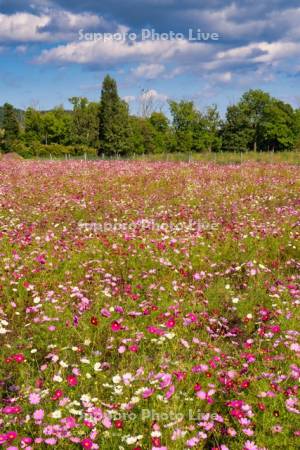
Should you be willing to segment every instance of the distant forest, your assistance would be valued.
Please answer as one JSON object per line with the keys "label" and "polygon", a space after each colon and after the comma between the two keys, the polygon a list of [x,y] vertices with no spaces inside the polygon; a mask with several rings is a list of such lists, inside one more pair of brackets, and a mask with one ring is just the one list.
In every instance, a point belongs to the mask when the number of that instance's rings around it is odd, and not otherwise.
{"label": "distant forest", "polygon": [[72,109],[66,111],[61,105],[49,111],[40,111],[31,107],[24,111],[17,109],[7,103],[0,107],[0,151],[5,152],[16,152],[23,157],[77,155],[87,154],[92,155],[119,156],[180,152],[184,153],[229,151],[234,152],[261,151],[267,152],[300,150],[300,109],[297,109],[261,90],[250,90],[243,94],[238,103],[228,106],[225,118],[222,119],[216,105],[211,105],[201,112],[192,101],[168,101],[170,119],[160,109],[150,92],[142,97],[140,115],[130,115],[128,104],[119,97],[116,80],[107,75],[104,80],[99,102],[90,102],[86,97],[73,97],[69,100]]}

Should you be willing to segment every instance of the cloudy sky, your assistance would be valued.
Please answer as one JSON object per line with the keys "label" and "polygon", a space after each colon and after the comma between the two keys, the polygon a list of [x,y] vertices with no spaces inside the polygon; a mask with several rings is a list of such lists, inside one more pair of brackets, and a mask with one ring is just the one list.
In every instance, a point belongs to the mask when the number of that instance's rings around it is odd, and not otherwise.
{"label": "cloudy sky", "polygon": [[[30,105],[45,109],[61,104],[68,108],[68,98],[76,95],[98,100],[101,82],[105,74],[109,73],[117,79],[121,95],[129,101],[134,111],[137,104],[137,99],[143,90],[150,90],[160,103],[169,98],[191,98],[201,107],[217,102],[223,112],[228,104],[237,101],[242,92],[250,88],[262,88],[296,106],[300,106],[300,0],[269,0],[265,2],[254,0],[211,0],[204,2],[197,0],[35,0],[0,0],[0,50],[1,66],[0,89],[0,105],[7,101],[22,109]],[[154,29],[156,33],[155,39],[141,39],[141,32],[146,29]],[[203,33],[198,40],[188,40],[189,29],[194,39],[198,28],[210,38],[205,41]],[[105,33],[119,33],[124,39],[99,39]],[[172,39],[170,34],[181,33],[185,39]],[[129,33],[136,33],[136,39],[125,38]],[[98,33],[98,40],[91,40],[93,33]],[[212,33],[217,33],[220,39],[212,39]],[[163,40],[162,32],[170,37]]]}

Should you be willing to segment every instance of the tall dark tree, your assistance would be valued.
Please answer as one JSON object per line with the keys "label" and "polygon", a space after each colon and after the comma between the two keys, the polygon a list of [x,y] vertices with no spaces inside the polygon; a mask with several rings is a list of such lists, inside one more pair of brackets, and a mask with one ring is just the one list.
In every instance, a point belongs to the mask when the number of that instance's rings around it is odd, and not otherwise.
{"label": "tall dark tree", "polygon": [[5,103],[3,107],[3,125],[2,125],[4,132],[4,149],[6,152],[10,151],[10,148],[13,142],[17,140],[20,131],[19,129],[19,125],[16,113],[14,108],[10,103]]}
{"label": "tall dark tree", "polygon": [[118,94],[117,85],[116,81],[107,74],[103,82],[99,112],[99,154],[103,153],[110,156],[120,154],[126,154],[131,152],[132,148],[132,132],[130,124],[128,107],[127,103],[120,98]]}

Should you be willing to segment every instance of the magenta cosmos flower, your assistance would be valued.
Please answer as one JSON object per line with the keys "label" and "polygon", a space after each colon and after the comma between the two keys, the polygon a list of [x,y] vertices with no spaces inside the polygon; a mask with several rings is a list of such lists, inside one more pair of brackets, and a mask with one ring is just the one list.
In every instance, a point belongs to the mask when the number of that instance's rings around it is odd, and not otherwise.
{"label": "magenta cosmos flower", "polygon": [[92,448],[93,442],[90,438],[86,438],[81,441],[81,446],[86,449],[90,449]]}

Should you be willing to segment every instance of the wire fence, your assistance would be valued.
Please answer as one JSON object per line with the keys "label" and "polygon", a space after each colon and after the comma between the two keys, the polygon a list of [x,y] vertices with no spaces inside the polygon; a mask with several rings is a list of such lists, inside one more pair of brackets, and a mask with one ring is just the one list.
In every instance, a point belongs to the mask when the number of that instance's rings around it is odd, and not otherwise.
{"label": "wire fence", "polygon": [[292,152],[249,152],[245,153],[239,152],[221,152],[199,153],[177,153],[155,154],[140,154],[122,155],[118,154],[112,155],[104,155],[106,154],[95,155],[91,154],[75,155],[66,154],[62,156],[54,156],[52,155],[35,158],[39,160],[59,161],[63,160],[68,161],[134,161],[161,162],[188,162],[186,163],[202,162],[220,164],[240,164],[248,162],[258,162],[270,164],[281,163],[295,164],[300,165],[300,152],[294,151]]}

